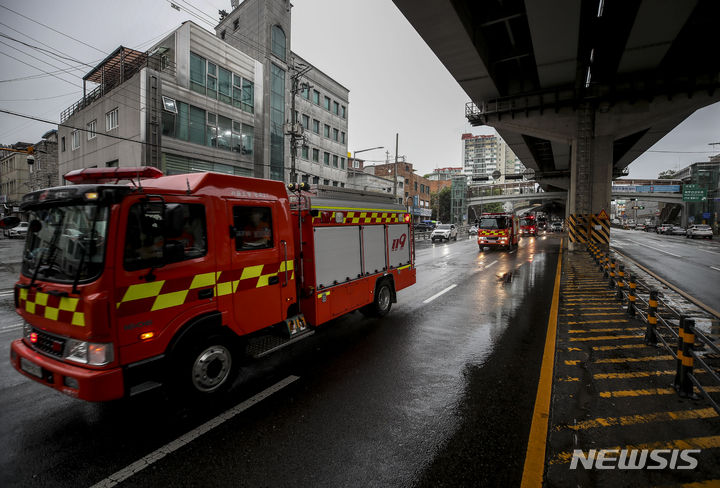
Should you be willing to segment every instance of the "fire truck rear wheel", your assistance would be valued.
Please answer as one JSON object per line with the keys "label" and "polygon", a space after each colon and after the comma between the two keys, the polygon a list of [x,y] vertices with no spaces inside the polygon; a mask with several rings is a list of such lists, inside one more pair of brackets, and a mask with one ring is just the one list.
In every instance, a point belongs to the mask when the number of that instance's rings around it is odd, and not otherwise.
{"label": "fire truck rear wheel", "polygon": [[390,311],[392,304],[392,292],[390,284],[386,281],[384,281],[377,286],[374,301],[368,305],[359,309],[364,315],[374,317],[381,317],[385,315]]}

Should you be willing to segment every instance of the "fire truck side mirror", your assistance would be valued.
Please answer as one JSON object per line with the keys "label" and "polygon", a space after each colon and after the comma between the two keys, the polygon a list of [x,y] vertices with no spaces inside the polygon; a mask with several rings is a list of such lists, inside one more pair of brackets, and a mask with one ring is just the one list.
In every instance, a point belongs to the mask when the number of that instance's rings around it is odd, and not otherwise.
{"label": "fire truck side mirror", "polygon": [[18,217],[14,216],[10,216],[12,217],[6,217],[2,219],[0,219],[0,228],[6,229],[10,229],[15,227],[19,224],[21,220]]}

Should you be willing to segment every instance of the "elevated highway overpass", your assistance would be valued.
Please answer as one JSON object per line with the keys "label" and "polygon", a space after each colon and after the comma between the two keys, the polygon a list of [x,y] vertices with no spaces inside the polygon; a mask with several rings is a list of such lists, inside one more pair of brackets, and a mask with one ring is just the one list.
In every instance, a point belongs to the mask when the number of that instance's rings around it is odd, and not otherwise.
{"label": "elevated highway overpass", "polygon": [[568,190],[567,215],[595,213],[610,207],[611,183],[632,161],[698,109],[720,100],[720,57],[707,55],[709,47],[716,46],[716,19],[720,17],[720,2],[709,0],[629,0],[615,3],[603,0],[440,0],[431,2],[393,1],[469,96],[471,102],[466,108],[466,116],[473,125],[492,125],[526,166],[535,170],[538,181],[547,191]]}

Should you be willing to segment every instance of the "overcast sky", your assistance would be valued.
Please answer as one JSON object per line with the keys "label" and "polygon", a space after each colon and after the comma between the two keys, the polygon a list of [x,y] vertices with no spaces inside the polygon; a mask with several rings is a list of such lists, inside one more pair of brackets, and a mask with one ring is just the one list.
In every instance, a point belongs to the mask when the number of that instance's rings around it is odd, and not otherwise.
{"label": "overcast sky", "polygon": [[[395,134],[399,132],[399,151],[421,174],[431,172],[435,167],[461,166],[461,133],[492,134],[494,130],[488,127],[470,127],[464,116],[464,104],[470,100],[390,0],[293,0],[292,49],[350,90],[348,148],[350,152],[382,145],[394,156]],[[120,45],[144,51],[187,19],[213,32],[218,9],[231,10],[230,0],[176,0],[182,11],[173,10],[168,0],[124,0],[115,2],[78,0],[51,2],[44,0],[0,0],[0,108],[58,122],[60,112],[82,97],[82,77],[93,66]],[[666,169],[678,169],[717,153],[709,143],[720,142],[720,102],[697,112],[655,145],[630,166],[630,177],[651,178]],[[53,126],[0,113],[0,143],[35,142]],[[382,149],[361,154],[367,160],[384,160],[386,156]],[[59,52],[70,60],[47,56],[38,48]],[[9,37],[33,46],[21,45]],[[58,72],[76,66],[74,71]]]}

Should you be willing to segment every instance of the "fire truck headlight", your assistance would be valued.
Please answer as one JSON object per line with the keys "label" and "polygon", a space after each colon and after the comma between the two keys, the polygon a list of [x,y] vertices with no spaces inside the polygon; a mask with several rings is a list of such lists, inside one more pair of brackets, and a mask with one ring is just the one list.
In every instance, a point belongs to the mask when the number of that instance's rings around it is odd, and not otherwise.
{"label": "fire truck headlight", "polygon": [[72,339],[68,339],[65,348],[65,358],[70,361],[97,366],[101,366],[110,363],[113,359],[113,349],[112,344],[102,344],[85,342]]}

